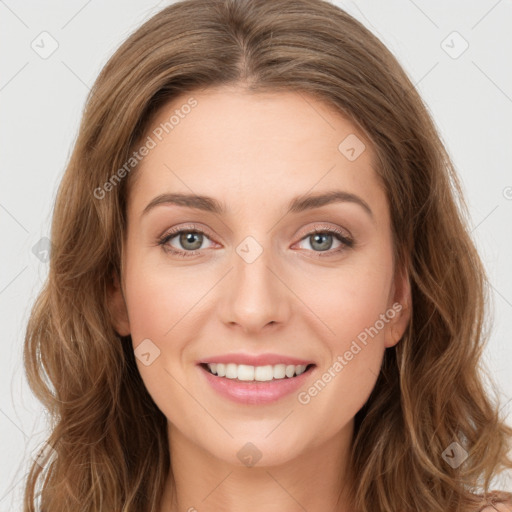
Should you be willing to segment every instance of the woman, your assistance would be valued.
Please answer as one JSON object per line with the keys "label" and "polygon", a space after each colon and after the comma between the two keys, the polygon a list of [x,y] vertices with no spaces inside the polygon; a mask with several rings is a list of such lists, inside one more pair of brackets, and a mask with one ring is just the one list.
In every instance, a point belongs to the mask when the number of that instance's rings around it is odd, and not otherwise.
{"label": "woman", "polygon": [[188,0],[168,6],[131,35],[106,65],[91,91],[74,151],[59,190],[52,227],[53,250],[48,280],[32,312],[26,335],[25,362],[30,385],[54,419],[44,460],[33,466],[26,485],[25,511],[33,511],[36,497],[42,510],[121,511],[337,510],[343,512],[380,512],[512,510],[512,494],[490,490],[491,479],[512,465],[509,453],[512,430],[499,415],[499,405],[487,395],[478,365],[485,340],[486,275],[467,228],[467,214],[453,165],[416,90],[394,57],[377,38],[342,10],[322,0]]}

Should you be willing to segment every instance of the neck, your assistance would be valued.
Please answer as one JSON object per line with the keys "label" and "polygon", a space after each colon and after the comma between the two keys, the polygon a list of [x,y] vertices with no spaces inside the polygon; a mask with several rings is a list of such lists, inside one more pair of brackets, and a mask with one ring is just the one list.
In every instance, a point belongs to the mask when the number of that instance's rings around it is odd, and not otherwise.
{"label": "neck", "polygon": [[350,497],[351,485],[348,468],[348,458],[353,429],[353,421],[340,432],[321,445],[311,446],[292,459],[270,466],[256,463],[253,467],[234,465],[218,458],[192,442],[179,431],[171,426],[168,430],[171,461],[171,466],[160,512],[232,512],[242,510],[246,512],[258,512],[262,510],[270,512],[295,512],[299,510],[323,510],[331,512],[351,512]]}

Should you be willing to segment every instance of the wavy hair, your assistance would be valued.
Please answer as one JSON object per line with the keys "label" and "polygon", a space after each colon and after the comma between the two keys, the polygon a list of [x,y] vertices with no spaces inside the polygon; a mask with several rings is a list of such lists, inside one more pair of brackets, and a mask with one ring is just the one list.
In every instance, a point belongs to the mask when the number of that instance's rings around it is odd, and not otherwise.
{"label": "wavy hair", "polygon": [[[251,92],[295,91],[317,98],[353,122],[372,143],[391,213],[395,263],[408,272],[412,296],[410,323],[398,345],[386,350],[380,375],[368,401],[356,415],[350,465],[354,476],[353,508],[359,512],[458,512],[476,509],[475,493],[488,494],[492,479],[504,469],[512,469],[510,454],[511,429],[500,415],[499,399],[486,392],[484,377],[497,389],[480,358],[488,337],[487,308],[490,290],[484,268],[470,237],[469,216],[456,172],[424,103],[398,61],[376,36],[343,10],[324,0],[185,0],[167,6],[139,27],[119,48],[104,67],[89,94],[76,141],[57,194],[51,228],[52,250],[48,276],[31,312],[25,336],[24,363],[29,385],[52,419],[48,443],[54,451],[45,464],[32,464],[25,486],[24,512],[33,512],[38,501],[43,512],[82,511],[157,512],[170,466],[166,418],[149,396],[137,369],[130,337],[120,337],[114,329],[107,299],[114,275],[120,273],[122,242],[126,227],[126,197],[137,168],[113,184],[112,178],[130,157],[158,109],[178,95],[210,87],[234,84]],[[442,454],[454,441],[468,451],[468,458],[457,468],[450,467]],[[94,192],[108,182],[112,185],[102,199]]]}

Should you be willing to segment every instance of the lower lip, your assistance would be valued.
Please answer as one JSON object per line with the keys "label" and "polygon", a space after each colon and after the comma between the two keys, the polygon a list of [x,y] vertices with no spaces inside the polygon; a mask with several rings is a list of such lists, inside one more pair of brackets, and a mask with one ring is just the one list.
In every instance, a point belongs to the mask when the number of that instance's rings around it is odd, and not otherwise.
{"label": "lower lip", "polygon": [[316,366],[313,366],[299,376],[288,378],[259,382],[253,381],[243,382],[236,379],[231,379],[214,375],[203,367],[199,365],[201,371],[212,388],[220,394],[238,403],[254,405],[264,404],[274,402],[296,391],[303,386]]}

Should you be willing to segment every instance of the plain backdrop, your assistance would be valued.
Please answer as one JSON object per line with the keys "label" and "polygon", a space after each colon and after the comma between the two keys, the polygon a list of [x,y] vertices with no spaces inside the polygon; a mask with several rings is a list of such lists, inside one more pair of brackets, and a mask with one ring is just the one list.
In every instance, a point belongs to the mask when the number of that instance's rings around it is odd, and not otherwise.
{"label": "plain backdrop", "polygon": [[[97,0],[37,1],[0,0],[0,164],[1,168],[0,199],[1,238],[0,307],[1,314],[0,405],[0,512],[21,510],[22,484],[30,459],[46,438],[46,415],[26,384],[22,363],[23,338],[30,308],[47,274],[48,264],[44,256],[44,237],[50,237],[49,226],[55,194],[75,140],[85,98],[100,70],[121,42],[137,27],[168,3],[139,0],[101,2]],[[485,264],[492,284],[493,332],[483,357],[499,387],[503,411],[512,424],[512,267],[512,174],[511,170],[512,154],[512,2],[508,0],[389,0],[385,2],[363,0],[336,2],[375,33],[398,58],[425,100],[460,175],[472,219],[472,234]],[[512,490],[512,478],[506,474],[497,483],[498,488]]]}

